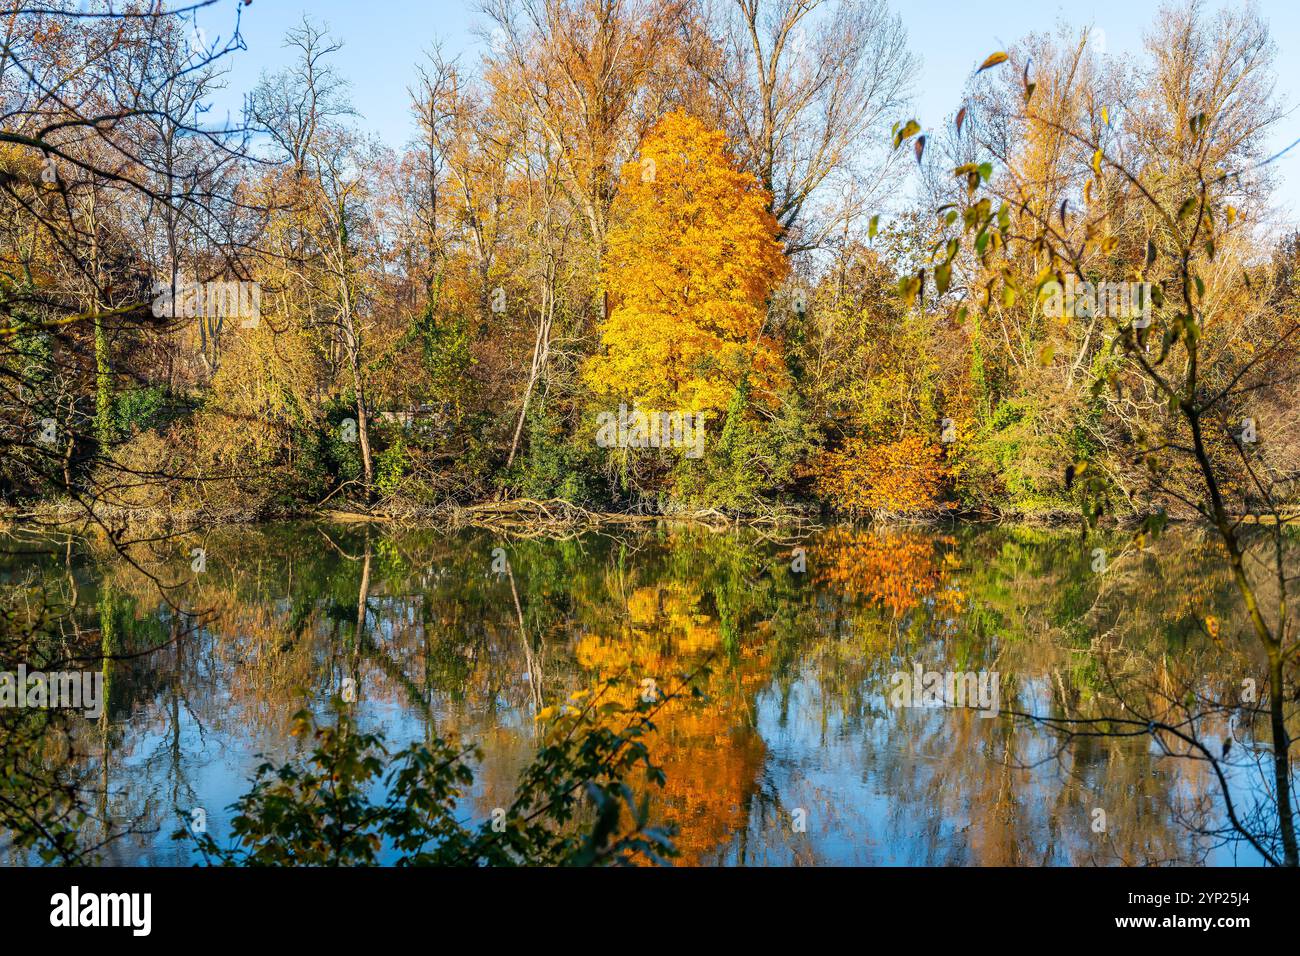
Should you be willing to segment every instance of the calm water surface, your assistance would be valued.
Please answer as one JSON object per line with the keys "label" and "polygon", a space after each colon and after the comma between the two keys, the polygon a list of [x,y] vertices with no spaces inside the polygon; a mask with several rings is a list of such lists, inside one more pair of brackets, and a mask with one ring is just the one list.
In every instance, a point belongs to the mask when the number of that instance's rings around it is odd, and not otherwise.
{"label": "calm water surface", "polygon": [[[356,684],[359,721],[399,746],[434,734],[481,743],[485,757],[462,813],[481,820],[503,805],[538,739],[535,713],[616,672],[668,686],[710,660],[703,704],[669,706],[650,745],[668,780],[655,799],[658,816],[678,824],[682,863],[711,865],[810,864],[1138,864],[1158,862],[1256,863],[1253,855],[1193,834],[1187,823],[1220,824],[1216,786],[1204,766],[1163,756],[1150,737],[1081,740],[1065,747],[1038,725],[1007,717],[1006,710],[1079,717],[1115,714],[1185,684],[1208,696],[1223,696],[1262,671],[1235,616],[1230,582],[1216,570],[1215,544],[1197,530],[1175,530],[1146,543],[1022,529],[824,529],[799,540],[671,527],[562,541],[507,541],[482,532],[369,531],[298,523],[216,531],[135,550],[130,563],[90,546],[0,559],[0,580],[40,589],[76,607],[66,639],[137,657],[105,664],[111,704],[103,720],[79,720],[71,759],[87,781],[108,789],[99,811],[138,830],[105,850],[105,863],[171,866],[195,861],[190,845],[171,837],[190,808],[202,807],[218,840],[229,834],[230,805],[244,790],[261,756],[284,761],[303,746],[288,734],[293,713],[306,705],[322,714],[348,678]],[[987,719],[968,707],[894,707],[893,674],[924,670],[997,673],[1001,716]],[[1214,731],[1245,744],[1244,730],[1228,722]],[[195,547],[207,554],[203,572],[190,570]],[[1255,785],[1244,771],[1232,783],[1244,793]],[[1106,572],[1095,572],[1097,547],[1106,550]]]}

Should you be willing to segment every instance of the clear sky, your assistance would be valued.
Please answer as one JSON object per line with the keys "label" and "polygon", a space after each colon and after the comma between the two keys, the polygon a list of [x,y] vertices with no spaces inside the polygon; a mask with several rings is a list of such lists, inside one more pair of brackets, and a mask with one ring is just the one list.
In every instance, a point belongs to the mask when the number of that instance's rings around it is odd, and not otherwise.
{"label": "clear sky", "polygon": [[[445,52],[473,57],[483,41],[476,31],[484,22],[473,0],[256,0],[243,9],[241,30],[249,49],[233,57],[229,94],[218,106],[234,111],[263,69],[278,70],[289,57],[280,45],[284,33],[307,13],[326,24],[345,47],[335,58],[341,72],[350,79],[360,124],[394,147],[405,143],[413,133],[406,92],[414,77],[414,66],[435,39],[441,39]],[[1140,55],[1143,35],[1159,10],[1159,0],[998,0],[985,4],[962,0],[892,0],[907,26],[911,47],[923,60],[913,112],[924,126],[938,124],[957,107],[967,75],[987,53],[1009,46],[1028,31],[1052,31],[1060,22],[1094,27],[1107,53],[1119,57]],[[1270,154],[1300,138],[1300,0],[1260,0],[1259,6],[1270,25],[1279,53],[1276,65],[1278,97],[1290,111],[1269,142]],[[1300,225],[1300,149],[1275,163],[1282,183],[1278,203],[1286,220]],[[237,0],[226,0],[201,12],[199,21],[210,40],[229,30]]]}

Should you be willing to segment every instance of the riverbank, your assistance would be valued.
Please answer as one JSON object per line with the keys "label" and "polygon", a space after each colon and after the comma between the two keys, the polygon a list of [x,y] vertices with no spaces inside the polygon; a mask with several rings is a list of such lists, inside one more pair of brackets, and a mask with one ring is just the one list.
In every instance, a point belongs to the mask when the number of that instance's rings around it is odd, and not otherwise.
{"label": "riverbank", "polygon": [[[594,509],[563,499],[515,498],[468,503],[447,502],[433,507],[402,501],[383,501],[369,508],[357,502],[294,505],[290,507],[248,508],[227,505],[179,511],[151,508],[128,509],[81,503],[66,499],[22,508],[0,507],[0,527],[31,523],[60,526],[93,525],[112,530],[148,528],[176,532],[214,526],[247,525],[290,520],[315,520],[344,525],[434,525],[451,529],[475,527],[493,529],[512,536],[556,535],[603,527],[631,527],[661,523],[684,523],[721,529],[732,527],[805,528],[832,522],[926,525],[947,524],[1012,524],[1053,527],[1078,523],[1080,514],[1062,509],[979,511],[950,508],[904,513],[884,513],[855,517],[836,513],[815,503],[773,504],[760,512],[742,513],[674,506],[640,510],[610,511]],[[1114,515],[1104,523],[1125,528],[1143,522],[1144,514]],[[1171,516],[1169,520],[1197,521],[1194,516]],[[1262,516],[1246,516],[1243,521],[1257,524]]]}

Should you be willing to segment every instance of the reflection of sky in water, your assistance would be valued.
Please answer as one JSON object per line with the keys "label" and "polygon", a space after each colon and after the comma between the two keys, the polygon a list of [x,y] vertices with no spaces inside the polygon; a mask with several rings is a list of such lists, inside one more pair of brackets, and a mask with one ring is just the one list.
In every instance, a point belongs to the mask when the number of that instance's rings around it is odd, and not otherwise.
{"label": "reflection of sky in water", "polygon": [[[942,708],[890,710],[883,695],[872,702],[875,713],[858,722],[825,710],[815,681],[798,681],[785,697],[765,691],[758,704],[758,726],[767,747],[762,796],[745,832],[719,851],[716,862],[732,865],[790,865],[794,864],[916,866],[972,865],[968,839],[972,824],[990,810],[961,796],[962,779],[940,780],[939,766],[944,756],[944,731],[950,721],[973,719]],[[1054,761],[1033,769],[1017,810],[1022,830],[1054,835],[1054,840],[1024,849],[1024,855],[1006,864],[1039,865],[1066,862],[1059,854],[1063,844],[1084,845],[1096,840],[1086,806],[1067,825],[1054,828],[1044,800],[1049,795],[1043,781],[1059,787],[1062,774]],[[1259,865],[1261,859],[1247,846],[1215,848],[1205,860],[1209,865]],[[1021,760],[1030,765],[1051,756],[1056,749],[1048,739],[1038,734]],[[792,815],[797,807],[806,810],[806,832],[795,835]],[[936,787],[956,799],[939,807],[930,800]],[[1175,761],[1163,757],[1153,775],[1169,776]],[[968,764],[973,771],[984,769],[976,765],[987,756],[974,754]],[[1234,789],[1238,801],[1246,794],[1244,779]],[[1181,776],[1178,786],[1185,797],[1191,790]],[[1018,703],[1023,707],[1034,694],[1026,693]]]}
{"label": "reflection of sky in water", "polygon": [[[1193,799],[1211,787],[1207,775],[1189,776],[1146,737],[1071,750],[1058,762],[1051,738],[1036,728],[948,708],[893,708],[888,699],[888,676],[920,659],[927,667],[982,670],[1005,648],[1034,647],[1008,639],[1006,623],[953,650],[972,626],[953,605],[973,583],[939,575],[880,592],[882,601],[901,600],[911,608],[887,619],[886,646],[845,646],[863,627],[854,609],[871,604],[865,597],[848,609],[834,582],[800,586],[770,606],[739,614],[739,646],[759,645],[777,628],[791,653],[783,673],[759,670],[746,684],[745,706],[726,711],[712,743],[690,749],[672,768],[688,791],[718,748],[748,746],[757,756],[752,775],[715,794],[706,811],[726,821],[696,858],[706,864],[968,865],[978,863],[1039,865],[1117,861],[1112,847],[1090,828],[1094,807],[1106,807],[1112,829],[1136,827],[1142,835],[1123,844],[1129,851],[1145,842],[1156,857],[1192,844],[1165,804]],[[463,819],[485,820],[535,743],[532,694],[538,679],[546,703],[556,703],[591,676],[573,662],[581,639],[600,630],[616,644],[625,640],[634,588],[658,587],[660,616],[670,576],[662,564],[685,550],[649,545],[621,565],[619,575],[643,574],[630,584],[611,575],[609,557],[598,541],[582,559],[605,594],[600,607],[587,606],[570,574],[531,594],[527,567],[516,566],[522,613],[571,598],[572,603],[540,629],[548,658],[540,664],[524,654],[510,591],[491,576],[438,569],[385,577],[377,559],[366,613],[370,647],[359,671],[359,724],[386,734],[391,751],[436,732],[479,742],[485,750],[483,772],[461,804]],[[162,676],[133,698],[129,714],[116,713],[109,775],[114,819],[144,819],[151,832],[117,841],[105,851],[108,863],[170,865],[195,862],[187,844],[171,836],[185,822],[173,808],[203,807],[209,831],[225,843],[233,803],[247,788],[262,753],[277,763],[305,746],[281,733],[301,701],[290,694],[250,696],[246,656],[215,653],[233,643],[218,622],[185,653],[179,696]],[[350,612],[343,598],[313,599],[318,615],[295,640],[309,645],[314,710],[323,716],[327,694],[348,673],[337,661],[337,638],[355,623],[355,589]],[[1057,680],[1023,651],[1001,686],[1001,708],[1047,711]],[[476,675],[473,689],[458,685],[438,670],[422,684],[415,673],[428,647],[437,645]],[[481,601],[450,623],[428,608],[459,581]],[[717,627],[725,588],[707,583],[688,617],[699,627]],[[261,593],[262,612],[287,622],[301,596]],[[1209,853],[1210,864],[1257,863],[1252,852],[1228,846]],[[1238,772],[1232,780],[1239,800],[1257,783]],[[770,627],[798,603],[806,620]],[[94,755],[102,732],[96,726],[81,741]],[[725,660],[714,669],[739,674],[745,665]],[[667,618],[656,618],[645,630],[669,632]],[[806,832],[794,832],[796,811],[806,813]],[[844,649],[845,658],[823,659],[828,647]],[[1006,582],[995,577],[988,593],[1002,594]],[[968,568],[980,562],[977,555],[956,563]],[[97,756],[89,775],[98,780]]]}

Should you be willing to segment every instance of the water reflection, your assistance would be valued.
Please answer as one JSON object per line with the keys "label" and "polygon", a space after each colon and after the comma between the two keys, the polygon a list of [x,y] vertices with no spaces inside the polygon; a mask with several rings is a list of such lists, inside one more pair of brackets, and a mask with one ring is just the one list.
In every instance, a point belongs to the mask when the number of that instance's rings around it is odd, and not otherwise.
{"label": "water reflection", "polygon": [[1170,862],[1256,863],[1255,856],[1193,832],[1222,822],[1214,783],[1203,766],[1162,756],[1151,737],[1085,738],[1063,748],[1039,726],[953,707],[897,708],[889,700],[891,674],[912,669],[999,673],[1001,708],[1071,716],[1114,714],[1125,696],[1187,685],[1216,700],[1262,670],[1232,613],[1230,582],[1218,571],[1213,542],[1195,529],[1172,532],[1153,542],[1101,541],[1111,556],[1105,574],[1093,572],[1095,540],[1023,529],[825,529],[799,541],[667,527],[628,536],[506,542],[483,533],[385,532],[286,524],[210,532],[112,559],[88,544],[68,560],[61,548],[0,565],[5,587],[44,591],[77,608],[64,626],[67,643],[126,657],[103,665],[110,702],[102,720],[77,724],[69,768],[99,794],[98,827],[106,820],[137,831],[105,847],[106,863],[169,865],[193,862],[189,846],[170,837],[190,808],[201,807],[219,840],[228,833],[228,805],[244,791],[260,754],[283,761],[302,745],[288,734],[291,715],[305,704],[324,715],[327,697],[354,686],[362,726],[382,729],[395,746],[434,735],[480,741],[486,755],[463,813],[481,819],[505,804],[538,738],[533,715],[602,677],[621,672],[665,688],[707,664],[704,703],[669,705],[650,744],[667,777],[656,812],[680,826],[681,862],[691,864],[1094,864]]}

